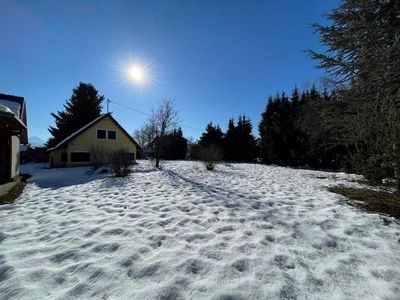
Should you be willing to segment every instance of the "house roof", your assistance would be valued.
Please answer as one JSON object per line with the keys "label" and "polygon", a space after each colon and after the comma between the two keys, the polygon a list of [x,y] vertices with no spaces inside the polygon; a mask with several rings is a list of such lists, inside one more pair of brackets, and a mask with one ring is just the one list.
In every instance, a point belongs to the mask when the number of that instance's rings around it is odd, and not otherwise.
{"label": "house roof", "polygon": [[21,152],[25,152],[29,150],[34,150],[35,148],[30,145],[26,144],[27,145],[20,145],[20,150]]}
{"label": "house roof", "polygon": [[4,121],[11,125],[13,129],[21,130],[20,135],[21,143],[28,143],[26,108],[25,98],[12,95],[2,94],[0,92],[0,122]]}
{"label": "house roof", "polygon": [[109,117],[125,135],[135,144],[138,149],[142,149],[139,145],[126,131],[112,116],[111,113],[107,113],[100,116],[83,127],[62,141],[54,147],[47,150],[47,152],[50,152],[59,149],[67,147],[68,143],[76,137],[93,126],[94,125],[99,122],[106,117]]}

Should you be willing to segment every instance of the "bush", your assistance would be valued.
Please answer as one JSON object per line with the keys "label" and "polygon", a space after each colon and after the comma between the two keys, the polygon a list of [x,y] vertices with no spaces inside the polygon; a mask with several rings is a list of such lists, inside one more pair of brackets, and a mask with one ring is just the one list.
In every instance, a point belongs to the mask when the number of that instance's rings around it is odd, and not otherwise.
{"label": "bush", "polygon": [[196,156],[197,156],[199,160],[201,160],[203,164],[206,168],[208,170],[213,170],[215,167],[217,162],[223,158],[224,154],[223,150],[218,146],[217,146],[213,144],[208,146],[203,147],[199,147],[197,150]]}
{"label": "bush", "polygon": [[108,151],[106,155],[107,159],[107,163],[108,163],[110,167],[112,172],[114,173],[116,177],[123,177],[129,175],[131,167],[133,164],[133,162],[131,158],[129,153],[124,149],[118,149],[114,150]]}
{"label": "bush", "polygon": [[106,165],[107,163],[107,157],[106,152],[103,146],[104,145],[96,146],[90,143],[89,150],[90,148],[91,160],[93,170],[96,170],[102,166]]}
{"label": "bush", "polygon": [[108,165],[110,169],[117,177],[121,177],[126,176],[130,173],[130,169],[133,164],[134,158],[130,152],[126,149],[122,147],[110,150],[105,150],[103,145],[98,146],[90,145],[91,160],[92,166],[95,171],[102,166]]}

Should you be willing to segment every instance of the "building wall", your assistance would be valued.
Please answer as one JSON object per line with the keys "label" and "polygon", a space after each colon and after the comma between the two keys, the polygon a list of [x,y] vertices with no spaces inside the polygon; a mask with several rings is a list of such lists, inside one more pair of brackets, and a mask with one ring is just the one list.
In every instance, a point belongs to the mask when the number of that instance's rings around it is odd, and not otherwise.
{"label": "building wall", "polygon": [[11,153],[10,138],[8,134],[7,134],[5,130],[1,130],[1,127],[0,129],[0,184],[5,183],[10,181],[10,151]]}
{"label": "building wall", "polygon": [[[71,153],[76,152],[89,152],[90,154],[92,148],[101,148],[105,151],[122,149],[135,154],[134,155],[136,161],[136,146],[119,128],[109,117],[106,117],[70,141],[66,148],[53,151],[51,151],[50,156],[53,157],[53,167],[67,167],[88,165],[92,162],[71,162]],[[97,129],[114,130],[116,131],[116,140],[102,139],[97,139]],[[67,152],[68,162],[61,162],[61,154]]]}
{"label": "building wall", "polygon": [[52,151],[51,152],[49,156],[50,161],[49,162],[51,167],[64,167],[66,166],[66,162],[62,162],[61,159],[61,153],[66,152],[69,150],[66,148],[62,148],[64,149],[60,149]]}
{"label": "building wall", "polygon": [[12,136],[11,139],[11,178],[13,178],[19,175],[20,171],[19,169],[20,163],[20,138],[17,136]]}

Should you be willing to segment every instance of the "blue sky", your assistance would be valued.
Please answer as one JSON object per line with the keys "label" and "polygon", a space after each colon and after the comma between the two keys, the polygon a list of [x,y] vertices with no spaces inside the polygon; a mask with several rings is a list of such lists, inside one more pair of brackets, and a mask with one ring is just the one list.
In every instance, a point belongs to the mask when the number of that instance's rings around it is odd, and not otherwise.
{"label": "blue sky", "polygon": [[[339,0],[292,0],[236,1],[232,0],[164,1],[150,1],[118,0],[114,1],[62,0],[17,1],[0,0],[2,15],[0,19],[0,63],[1,69],[0,92],[26,97],[29,136],[37,136],[46,140],[49,136],[47,128],[55,122],[49,113],[62,110],[66,100],[71,97],[73,88],[81,82],[91,83],[107,98],[122,105],[147,112],[163,98],[174,99],[182,121],[184,135],[197,139],[210,121],[226,129],[229,118],[245,114],[251,118],[253,125],[253,134],[258,135],[257,126],[269,95],[284,91],[290,94],[295,84],[300,88],[323,74],[321,70],[315,69],[315,64],[302,50],[309,48],[322,50],[317,37],[309,25],[314,22],[325,23],[323,14],[338,6]],[[119,123],[130,133],[143,124],[147,116],[111,103],[110,110]],[[127,71],[135,65],[140,66],[145,74],[145,80],[140,84],[129,78]]]}

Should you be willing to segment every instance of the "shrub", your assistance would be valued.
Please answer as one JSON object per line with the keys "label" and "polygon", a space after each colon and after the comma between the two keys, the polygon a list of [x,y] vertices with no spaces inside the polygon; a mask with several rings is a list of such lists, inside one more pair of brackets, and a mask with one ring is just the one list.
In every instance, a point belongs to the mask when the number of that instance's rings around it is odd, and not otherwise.
{"label": "shrub", "polygon": [[132,164],[133,166],[133,161],[131,156],[129,152],[124,149],[114,149],[116,150],[112,150],[108,151],[106,155],[107,159],[107,163],[108,163],[110,167],[112,172],[114,173],[116,177],[123,177],[129,175]]}
{"label": "shrub", "polygon": [[130,169],[133,164],[134,159],[133,154],[123,147],[115,148],[117,149],[108,150],[104,149],[103,145],[95,146],[90,144],[91,161],[93,169],[96,170],[102,166],[108,165],[111,172],[113,172],[117,177],[121,177],[126,176],[130,173]]}
{"label": "shrub", "polygon": [[197,151],[197,155],[196,155],[206,168],[208,170],[213,170],[215,167],[217,162],[223,158],[224,154],[223,150],[218,146],[217,146],[213,144],[208,146],[203,147],[199,147]]}
{"label": "shrub", "polygon": [[93,170],[96,170],[102,166],[106,165],[107,163],[107,157],[106,152],[103,146],[103,145],[96,146],[90,143],[89,150],[90,148],[91,160]]}

